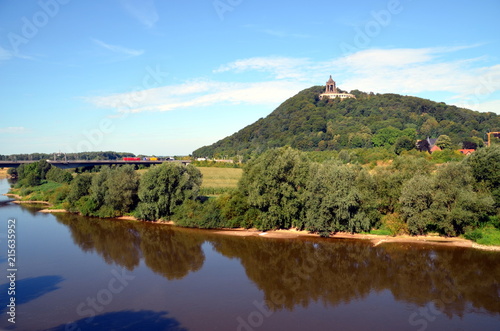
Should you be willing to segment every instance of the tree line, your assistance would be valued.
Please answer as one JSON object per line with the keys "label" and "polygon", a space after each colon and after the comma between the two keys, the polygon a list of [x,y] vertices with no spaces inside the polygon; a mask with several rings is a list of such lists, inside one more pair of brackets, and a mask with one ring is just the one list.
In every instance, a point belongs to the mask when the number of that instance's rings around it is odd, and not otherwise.
{"label": "tree line", "polygon": [[125,152],[105,151],[97,151],[93,152],[64,153],[31,153],[4,155],[0,154],[0,161],[12,161],[31,160],[35,161],[42,160],[86,160],[119,160],[125,157],[135,157],[136,155],[132,153]]}
{"label": "tree line", "polygon": [[449,236],[460,235],[495,219],[497,223],[500,206],[500,145],[481,149],[460,161],[437,165],[424,158],[425,153],[404,153],[383,165],[372,167],[349,163],[349,157],[339,155],[328,160],[314,161],[308,154],[289,147],[270,149],[246,164],[238,188],[212,198],[198,196],[203,177],[197,167],[166,163],[155,166],[139,174],[132,166],[106,167],[99,172],[78,174],[74,177],[65,170],[58,169],[43,161],[18,167],[18,187],[29,187],[51,181],[61,183],[52,194],[58,198],[51,198],[68,210],[88,216],[114,217],[126,214],[133,215],[142,220],[172,220],[179,226],[207,228],[242,227],[263,230],[296,228],[327,236],[338,231],[355,233],[368,231],[383,226],[393,234],[409,233],[414,235],[435,232]]}

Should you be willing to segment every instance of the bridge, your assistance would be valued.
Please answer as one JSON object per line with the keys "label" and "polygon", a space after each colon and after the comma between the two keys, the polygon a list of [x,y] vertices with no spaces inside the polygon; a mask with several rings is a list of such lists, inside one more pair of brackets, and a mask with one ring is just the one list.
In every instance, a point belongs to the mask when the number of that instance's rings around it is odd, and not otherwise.
{"label": "bridge", "polygon": [[[158,160],[152,160],[154,161],[146,160],[135,161],[115,160],[83,160],[63,161],[59,161],[47,160],[48,163],[59,168],[64,169],[74,168],[81,167],[87,167],[105,165],[123,165],[128,164],[141,165],[149,165],[165,163],[165,162],[180,163],[184,165],[191,163],[191,160],[164,160],[166,161]],[[0,161],[0,168],[15,168],[23,164],[27,164],[37,162],[40,160],[36,161]]]}

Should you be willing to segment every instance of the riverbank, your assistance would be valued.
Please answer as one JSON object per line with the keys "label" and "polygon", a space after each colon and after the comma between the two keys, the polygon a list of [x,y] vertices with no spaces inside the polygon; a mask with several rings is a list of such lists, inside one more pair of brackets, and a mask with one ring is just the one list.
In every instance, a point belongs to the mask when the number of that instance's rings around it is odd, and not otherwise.
{"label": "riverbank", "polygon": [[[370,241],[374,247],[386,243],[409,243],[441,245],[456,247],[474,248],[483,250],[496,251],[500,251],[500,246],[490,246],[480,245],[472,241],[463,238],[455,237],[448,238],[433,235],[421,236],[412,236],[406,235],[391,237],[393,236],[386,236],[367,234],[336,233],[329,236],[330,239],[350,239]],[[294,229],[286,230],[272,230],[263,232],[256,229],[233,229],[211,230],[214,233],[224,235],[247,237],[256,236],[271,238],[288,238],[311,237],[319,237],[319,235],[306,231],[302,231]]]}
{"label": "riverbank", "polygon": [[[436,235],[414,236],[407,235],[393,236],[369,234],[360,234],[342,233],[338,232],[329,236],[330,239],[349,239],[370,241],[374,247],[386,243],[411,243],[441,245],[456,247],[473,248],[482,250],[495,251],[500,251],[500,246],[491,246],[481,245],[467,239],[456,237],[441,237]],[[262,231],[256,229],[234,228],[225,228],[223,229],[205,229],[215,234],[244,237],[250,237],[257,236],[265,238],[271,238],[290,239],[302,237],[320,237],[319,234],[315,234],[304,230],[290,229],[286,229]],[[43,204],[50,207],[51,203],[44,201],[22,201],[20,195],[9,193],[3,195],[18,199],[12,203],[23,204]],[[38,211],[42,213],[67,213],[68,211],[64,209],[54,209],[46,208]],[[172,221],[166,221],[158,220],[151,223],[173,226],[178,226]],[[114,219],[142,222],[132,216],[121,216]]]}

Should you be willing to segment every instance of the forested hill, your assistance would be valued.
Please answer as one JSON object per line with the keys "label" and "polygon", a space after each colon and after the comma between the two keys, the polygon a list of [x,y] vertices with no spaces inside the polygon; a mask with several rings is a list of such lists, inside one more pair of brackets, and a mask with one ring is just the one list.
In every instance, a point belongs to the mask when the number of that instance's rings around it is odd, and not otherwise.
{"label": "forested hill", "polygon": [[283,103],[268,116],[209,146],[201,147],[193,152],[194,157],[208,157],[246,155],[262,152],[270,148],[288,145],[301,150],[324,150],[350,148],[365,148],[381,146],[390,147],[401,136],[407,136],[413,140],[429,137],[436,138],[441,135],[448,135],[455,146],[460,148],[465,140],[481,145],[487,131],[500,131],[500,116],[493,113],[483,113],[420,98],[395,94],[368,94],[356,90],[351,92],[357,98],[342,100],[319,100],[319,94],[324,91],[324,86],[315,86],[300,92]]}

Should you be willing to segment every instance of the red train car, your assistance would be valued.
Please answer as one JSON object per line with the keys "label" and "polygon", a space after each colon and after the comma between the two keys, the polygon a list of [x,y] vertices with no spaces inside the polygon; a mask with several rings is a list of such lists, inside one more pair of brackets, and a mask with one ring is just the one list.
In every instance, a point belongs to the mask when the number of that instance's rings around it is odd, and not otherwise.
{"label": "red train car", "polygon": [[142,158],[136,157],[123,157],[123,161],[140,161],[141,159]]}

